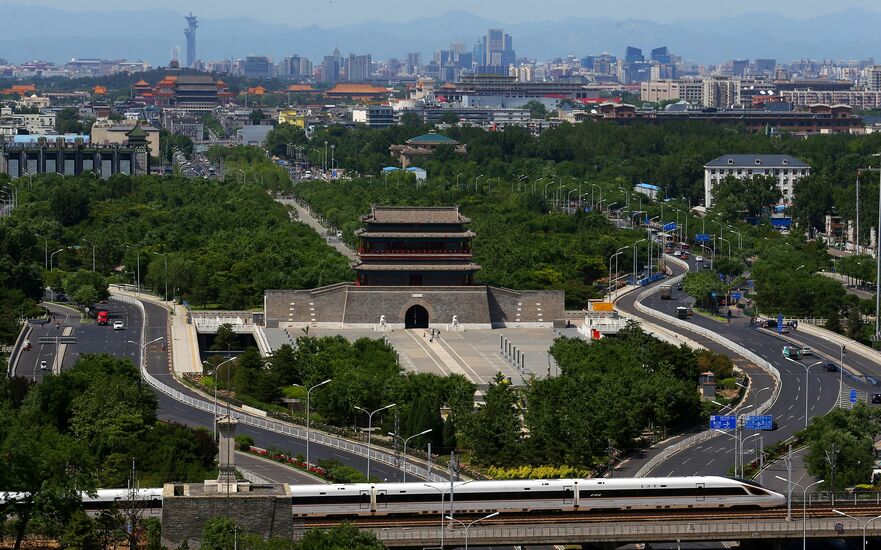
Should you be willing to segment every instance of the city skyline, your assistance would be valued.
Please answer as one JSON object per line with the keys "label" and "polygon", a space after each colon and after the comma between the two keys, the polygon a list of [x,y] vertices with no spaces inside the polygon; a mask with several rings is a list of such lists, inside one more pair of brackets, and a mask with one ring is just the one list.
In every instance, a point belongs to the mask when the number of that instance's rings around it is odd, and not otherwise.
{"label": "city skyline", "polygon": [[[316,25],[332,27],[373,21],[392,22],[404,22],[423,17],[431,17],[450,11],[466,11],[507,25],[536,21],[552,21],[567,17],[607,17],[617,19],[640,19],[664,22],[687,20],[707,20],[736,17],[746,14],[778,14],[800,19],[806,19],[826,14],[855,9],[881,13],[876,2],[872,0],[845,0],[835,3],[835,9],[829,9],[829,3],[817,1],[781,0],[771,6],[761,0],[744,0],[739,3],[714,6],[709,10],[706,2],[699,0],[676,0],[673,7],[648,0],[637,0],[622,5],[603,3],[588,6],[569,0],[545,0],[540,12],[536,12],[534,3],[524,0],[487,0],[477,4],[460,0],[448,0],[443,3],[420,9],[419,5],[408,5],[406,10],[400,10],[399,0],[376,0],[366,3],[355,0],[326,0],[320,3],[310,3],[306,11],[297,9],[303,1],[259,0],[246,5],[228,0],[190,0],[183,4],[177,0],[153,0],[150,8],[177,11],[183,16],[187,11],[210,13],[214,18],[245,17],[268,23],[287,25],[295,28]],[[139,11],[139,5],[125,6],[114,0],[90,0],[77,9],[75,3],[60,5],[55,0],[29,0],[28,2],[4,1],[0,5],[41,6],[54,8],[73,13],[101,11]]]}
{"label": "city skyline", "polygon": [[[860,60],[870,58],[881,49],[881,39],[874,31],[881,23],[881,12],[851,9],[805,20],[801,11],[796,15],[730,15],[713,19],[682,19],[668,24],[643,18],[604,18],[598,13],[568,15],[562,12],[553,12],[552,20],[540,16],[523,23],[506,23],[503,17],[488,19],[478,14],[456,10],[428,16],[408,11],[406,25],[389,20],[319,26],[302,19],[299,27],[288,25],[281,15],[270,24],[258,20],[266,10],[254,10],[245,17],[227,17],[222,10],[191,11],[199,20],[197,59],[203,61],[243,58],[254,54],[278,60],[294,54],[318,60],[337,47],[342,51],[370,55],[375,60],[405,57],[414,51],[425,57],[460,41],[469,47],[490,28],[502,28],[515,39],[517,58],[545,60],[571,55],[595,55],[606,51],[619,56],[631,44],[647,50],[664,44],[686,60],[705,65],[743,58]],[[73,12],[54,6],[42,9],[44,23],[41,27],[19,26],[9,28],[0,41],[0,58],[15,62],[35,60],[61,62],[76,58],[93,58],[142,60],[154,66],[164,66],[176,54],[184,61],[187,41],[181,30],[187,12],[157,8],[139,11]],[[0,4],[11,19],[31,17],[33,8],[7,2]],[[138,20],[138,33],[131,33],[131,21]],[[824,36],[824,41],[810,40],[810,36]],[[698,18],[701,12],[689,12],[685,15]]]}

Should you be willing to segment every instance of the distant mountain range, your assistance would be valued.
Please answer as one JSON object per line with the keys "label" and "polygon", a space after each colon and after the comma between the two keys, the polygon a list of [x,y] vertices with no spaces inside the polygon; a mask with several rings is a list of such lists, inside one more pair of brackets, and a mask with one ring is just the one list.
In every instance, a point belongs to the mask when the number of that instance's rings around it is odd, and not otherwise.
{"label": "distant mountain range", "polygon": [[[797,19],[777,14],[748,14],[711,20],[684,19],[669,23],[632,19],[566,17],[555,21],[534,21],[506,26],[462,11],[453,11],[434,17],[420,18],[404,24],[373,21],[328,28],[313,26],[301,28],[270,24],[243,17],[214,19],[199,13],[200,23],[197,33],[197,57],[206,61],[265,54],[276,61],[293,54],[305,55],[317,63],[337,46],[344,55],[372,53],[374,60],[405,57],[408,52],[420,52],[428,60],[435,50],[448,48],[451,42],[464,42],[469,50],[488,27],[503,27],[512,36],[517,55],[543,59],[571,54],[580,56],[607,51],[620,57],[628,44],[642,48],[646,54],[650,48],[667,45],[672,53],[702,64],[713,64],[734,58],[773,58],[783,62],[801,58],[828,59],[865,59],[881,53],[881,13],[854,9],[808,19]],[[34,59],[62,62],[72,58],[141,59],[157,66],[166,65],[175,46],[181,47],[181,58],[185,57],[184,22],[183,13],[163,10],[70,13],[56,8],[34,7],[0,1],[0,10],[6,23],[0,36],[0,57],[15,62]],[[17,21],[29,23],[18,25],[9,23]]]}

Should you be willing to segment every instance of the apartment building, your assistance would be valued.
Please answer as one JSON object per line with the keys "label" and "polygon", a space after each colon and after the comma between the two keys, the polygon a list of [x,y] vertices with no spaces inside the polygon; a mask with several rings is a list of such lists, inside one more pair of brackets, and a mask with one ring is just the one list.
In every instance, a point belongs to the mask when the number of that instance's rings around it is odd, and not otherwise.
{"label": "apartment building", "polygon": [[737,178],[750,178],[756,176],[770,175],[777,178],[782,197],[781,204],[790,204],[793,198],[794,185],[799,179],[810,174],[810,166],[797,158],[787,155],[763,155],[735,154],[721,156],[709,162],[704,166],[705,174],[705,207],[710,208],[713,204],[713,189],[720,181],[729,176],[733,176]]}

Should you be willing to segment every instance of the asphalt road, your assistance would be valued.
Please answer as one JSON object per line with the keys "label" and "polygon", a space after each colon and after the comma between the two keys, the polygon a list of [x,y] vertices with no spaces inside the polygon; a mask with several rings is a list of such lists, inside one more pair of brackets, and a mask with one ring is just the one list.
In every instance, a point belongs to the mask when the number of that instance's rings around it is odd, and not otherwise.
{"label": "asphalt road", "polygon": [[[39,381],[49,371],[40,370],[40,362],[46,360],[50,370],[57,352],[55,344],[39,344],[39,337],[61,335],[68,326],[72,336],[76,338],[76,343],[67,346],[62,368],[70,368],[82,354],[103,353],[131,359],[137,366],[139,362],[139,344],[130,343],[139,341],[142,320],[139,309],[132,305],[111,298],[103,307],[109,311],[110,322],[106,327],[93,322],[81,323],[78,314],[63,306],[46,304],[50,311],[55,313],[59,328],[52,322],[31,324],[30,342],[33,348],[29,351],[23,351],[16,367],[16,374]],[[161,420],[172,421],[189,426],[213,429],[212,413],[191,408],[157,391],[158,416]],[[161,340],[147,346],[146,352],[147,370],[158,379],[180,391],[202,399],[206,398],[176,381],[170,372],[168,352],[163,350]],[[252,436],[256,446],[264,448],[275,447],[286,451],[293,456],[305,453],[305,441],[249,426],[239,425],[236,433]],[[366,458],[352,455],[334,448],[312,443],[310,447],[311,462],[332,458],[366,473]],[[145,341],[149,342],[160,337],[167,338],[167,312],[159,306],[144,301],[147,318]],[[392,467],[372,461],[371,474],[382,480],[399,481],[400,471]],[[124,322],[124,330],[113,330],[112,323],[118,319]]]}
{"label": "asphalt road", "polygon": [[[693,315],[687,320],[691,323],[709,329],[743,346],[769,361],[780,371],[782,386],[779,397],[770,411],[778,425],[778,429],[761,433],[762,444],[767,447],[790,437],[805,426],[805,401],[808,407],[808,417],[825,414],[837,404],[840,389],[838,373],[825,372],[821,367],[814,367],[806,381],[805,368],[783,358],[782,349],[785,342],[771,331],[750,326],[748,319],[734,318],[730,324],[698,315]],[[734,460],[734,438],[721,435],[704,444],[696,446],[676,454],[674,458],[658,466],[652,473],[660,476],[683,475],[726,475]],[[652,308],[674,316],[677,306],[690,305],[694,300],[683,292],[674,290],[672,300],[661,300],[657,292],[642,302]],[[745,404],[752,405],[759,389],[772,386],[771,377],[759,368],[745,366],[744,361],[737,360],[752,378],[752,391]],[[659,324],[692,338],[708,348],[730,356],[731,352],[706,339],[651,318],[652,323]],[[831,345],[799,333],[797,337],[822,354],[832,349]],[[636,291],[618,301],[622,310],[636,312],[633,303],[640,292]],[[845,378],[845,387],[853,387],[862,392],[871,391],[869,385],[859,380]],[[807,365],[826,358],[820,355],[802,362]],[[674,276],[683,273],[682,268],[671,264]],[[759,437],[753,437],[745,446],[748,451]],[[633,463],[634,469],[645,461],[638,456]],[[767,399],[769,390],[758,395],[759,401]],[[747,454],[743,460],[747,462],[755,455]],[[646,459],[655,453],[651,451],[645,454]],[[745,432],[746,437],[756,432]]]}

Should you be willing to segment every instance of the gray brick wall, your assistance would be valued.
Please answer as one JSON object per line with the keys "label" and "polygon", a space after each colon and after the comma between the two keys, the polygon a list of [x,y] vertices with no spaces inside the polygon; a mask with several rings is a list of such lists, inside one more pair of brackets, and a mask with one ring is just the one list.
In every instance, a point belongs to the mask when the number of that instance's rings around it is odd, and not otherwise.
{"label": "gray brick wall", "polygon": [[564,291],[521,291],[485,286],[455,287],[388,287],[370,286],[358,287],[350,282],[311,290],[275,290],[266,292],[266,325],[273,328],[285,323],[313,323],[378,324],[383,314],[387,323],[403,323],[407,309],[416,304],[426,307],[431,324],[449,324],[455,314],[460,324],[491,324],[499,326],[521,323],[551,323],[555,319],[564,319]]}
{"label": "gray brick wall", "polygon": [[188,491],[185,485],[184,496],[169,496],[168,485],[163,498],[162,515],[162,543],[169,548],[176,548],[186,540],[191,548],[198,548],[204,523],[211,518],[228,515],[237,524],[250,533],[257,534],[265,538],[278,537],[290,540],[293,536],[293,521],[290,504],[290,494],[284,486],[279,485],[270,495],[266,491],[231,494],[228,502],[225,494],[186,496]]}

